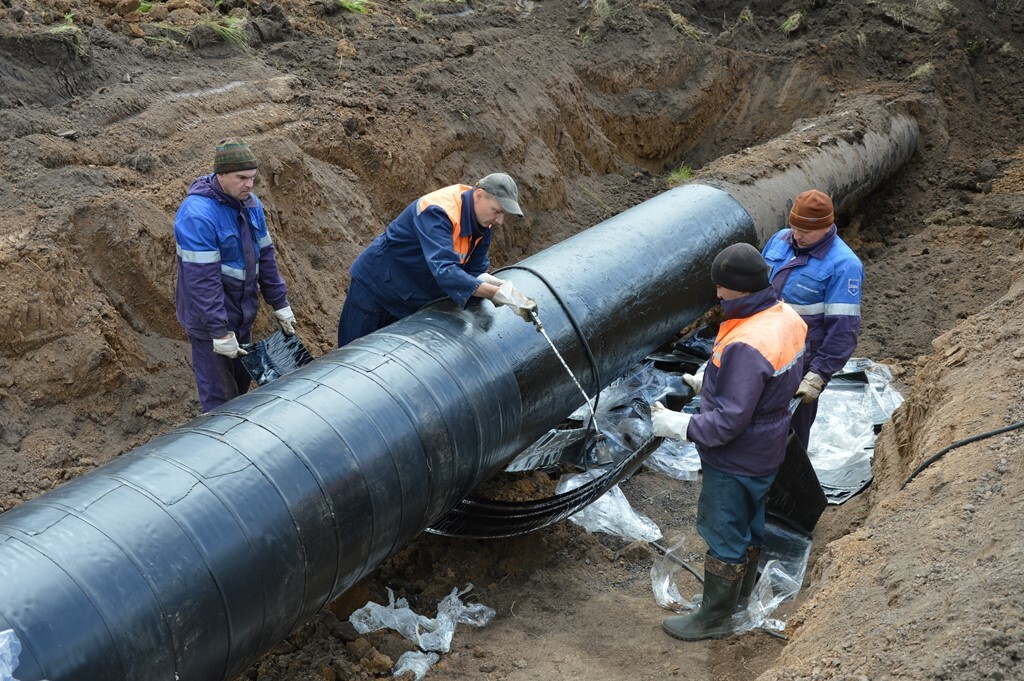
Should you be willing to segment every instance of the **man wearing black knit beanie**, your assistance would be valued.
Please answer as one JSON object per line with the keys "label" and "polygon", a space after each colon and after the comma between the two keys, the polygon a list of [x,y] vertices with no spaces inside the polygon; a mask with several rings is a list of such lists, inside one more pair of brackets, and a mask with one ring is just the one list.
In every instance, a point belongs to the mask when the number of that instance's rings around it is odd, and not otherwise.
{"label": "man wearing black knit beanie", "polygon": [[721,325],[702,381],[690,384],[702,395],[700,412],[693,415],[671,411],[657,402],[651,411],[655,435],[694,442],[701,460],[702,488],[698,503],[697,529],[708,545],[701,607],[691,615],[667,617],[662,626],[668,634],[685,641],[727,637],[731,632],[731,617],[738,604],[745,606],[754,586],[758,562],[765,537],[765,506],[769,490],[784,459],[790,422],[789,403],[801,380],[807,326],[790,306],[782,302],[769,282],[769,267],[756,248],[744,242],[726,247],[715,258],[710,272],[726,318]]}

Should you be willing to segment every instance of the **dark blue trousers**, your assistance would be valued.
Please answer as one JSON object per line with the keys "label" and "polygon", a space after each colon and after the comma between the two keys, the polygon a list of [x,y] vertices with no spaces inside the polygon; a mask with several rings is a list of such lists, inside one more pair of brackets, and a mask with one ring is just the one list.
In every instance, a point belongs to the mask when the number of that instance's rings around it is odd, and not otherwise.
{"label": "dark blue trousers", "polygon": [[[239,359],[232,359],[213,352],[212,339],[190,339],[192,354],[192,361],[202,412],[207,412],[223,404],[229,400],[248,391],[252,379]],[[251,343],[251,330],[244,333],[236,333],[239,343]]]}
{"label": "dark blue trousers", "polygon": [[765,476],[751,477],[725,473],[702,463],[702,487],[698,503],[697,518],[697,529],[708,545],[709,552],[714,558],[727,563],[737,564],[746,562],[748,546],[763,546],[765,539],[765,506],[768,494],[777,471]]}
{"label": "dark blue trousers", "polygon": [[338,347],[342,347],[359,338],[369,334],[400,319],[382,308],[371,295],[365,286],[356,280],[352,280],[340,316],[338,326]]}

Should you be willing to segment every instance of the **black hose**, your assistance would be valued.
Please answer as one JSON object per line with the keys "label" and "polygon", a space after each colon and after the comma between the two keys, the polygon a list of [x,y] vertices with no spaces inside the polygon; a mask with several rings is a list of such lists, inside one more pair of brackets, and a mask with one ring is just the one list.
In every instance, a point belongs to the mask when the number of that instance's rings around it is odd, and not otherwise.
{"label": "black hose", "polygon": [[[571,310],[561,297],[554,287],[546,278],[533,268],[518,264],[500,268],[494,272],[500,272],[513,269],[524,270],[535,276],[545,285],[564,311],[569,321],[579,338],[593,374],[594,382],[592,413],[596,414],[598,408],[599,394],[602,386],[599,368],[585,335]],[[592,425],[594,419],[590,419]]]}
{"label": "black hose", "polygon": [[975,442],[996,435],[1017,429],[1024,426],[1024,420],[1010,425],[978,434],[956,442],[948,446],[926,460],[920,465],[913,472],[906,480],[901,487],[901,491],[921,472],[933,463],[950,451],[961,446]]}

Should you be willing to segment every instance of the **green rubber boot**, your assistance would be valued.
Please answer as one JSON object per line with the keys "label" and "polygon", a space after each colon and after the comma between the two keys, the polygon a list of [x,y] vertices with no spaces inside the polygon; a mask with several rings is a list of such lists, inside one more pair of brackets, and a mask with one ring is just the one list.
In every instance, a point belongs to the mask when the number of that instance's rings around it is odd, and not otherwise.
{"label": "green rubber boot", "polygon": [[688,615],[667,617],[663,622],[663,628],[670,635],[681,640],[690,641],[725,638],[732,633],[731,617],[737,604],[746,568],[746,563],[733,564],[723,562],[707,554],[705,558],[704,583],[704,590],[700,607],[696,612]]}
{"label": "green rubber boot", "polygon": [[749,546],[747,552],[747,558],[745,566],[745,573],[743,577],[737,607],[737,611],[741,611],[745,610],[747,606],[758,576],[758,570],[762,549],[760,546]]}

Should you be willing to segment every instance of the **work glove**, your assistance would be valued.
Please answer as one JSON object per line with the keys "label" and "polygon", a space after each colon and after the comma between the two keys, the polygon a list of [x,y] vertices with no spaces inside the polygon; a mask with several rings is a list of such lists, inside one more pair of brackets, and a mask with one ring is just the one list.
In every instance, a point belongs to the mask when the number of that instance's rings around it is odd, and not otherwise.
{"label": "work glove", "polygon": [[655,402],[651,409],[653,432],[655,436],[687,441],[687,431],[692,415],[671,410],[666,407],[659,402]]}
{"label": "work glove", "polygon": [[536,313],[537,309],[537,305],[535,301],[525,295],[515,288],[512,282],[506,281],[501,284],[492,299],[493,304],[500,306],[504,305],[509,307],[517,314],[525,320],[529,322],[533,321],[531,313]]}
{"label": "work glove", "polygon": [[795,394],[805,405],[815,401],[819,396],[825,386],[825,382],[823,378],[817,374],[809,371],[804,376]]}
{"label": "work glove", "polygon": [[699,395],[702,389],[704,372],[704,364],[695,374],[684,373],[682,379],[692,390],[695,395]]}
{"label": "work glove", "polygon": [[293,336],[295,333],[295,318],[289,305],[273,312],[276,324],[285,336]]}
{"label": "work glove", "polygon": [[220,339],[213,339],[213,352],[230,358],[236,358],[244,356],[249,353],[240,347],[234,332],[225,337]]}
{"label": "work glove", "polygon": [[488,273],[482,273],[477,277],[481,282],[499,287],[500,287],[506,283],[506,281],[492,275]]}

